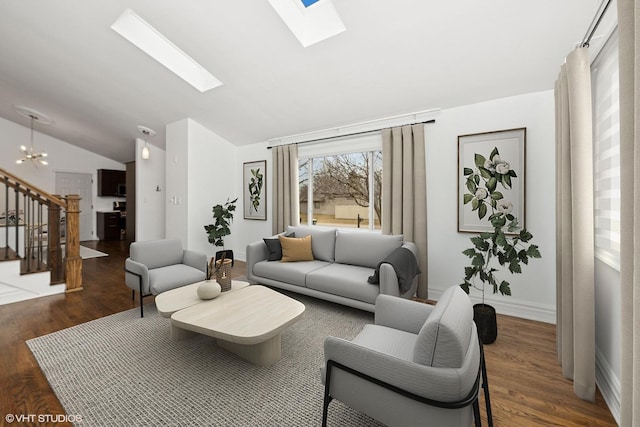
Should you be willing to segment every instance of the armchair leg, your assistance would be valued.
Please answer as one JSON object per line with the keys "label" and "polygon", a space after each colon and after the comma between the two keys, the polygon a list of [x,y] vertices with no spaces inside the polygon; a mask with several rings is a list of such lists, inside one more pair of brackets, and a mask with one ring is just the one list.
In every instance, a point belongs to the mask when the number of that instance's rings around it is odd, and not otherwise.
{"label": "armchair leg", "polygon": [[479,400],[477,399],[472,403],[474,418],[474,423],[475,427],[481,427],[482,423],[481,422],[481,418],[479,406]]}
{"label": "armchair leg", "polygon": [[327,427],[328,408],[332,398],[329,394],[330,385],[331,364],[329,360],[329,363],[327,363],[325,375],[325,387],[323,404],[322,427]]}
{"label": "armchair leg", "polygon": [[483,347],[482,342],[480,342],[481,357],[482,379],[482,386],[484,393],[486,408],[488,424],[489,427],[493,427],[492,413],[491,406],[489,389],[488,378],[486,369],[486,365]]}
{"label": "armchair leg", "polygon": [[143,299],[142,284],[140,279],[140,309],[141,317],[142,319],[144,315],[143,312]]}

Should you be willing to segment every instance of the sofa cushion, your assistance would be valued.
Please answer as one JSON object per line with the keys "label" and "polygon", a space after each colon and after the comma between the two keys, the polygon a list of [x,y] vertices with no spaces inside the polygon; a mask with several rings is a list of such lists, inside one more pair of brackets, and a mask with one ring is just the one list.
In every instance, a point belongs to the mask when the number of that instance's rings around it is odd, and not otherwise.
{"label": "sofa cushion", "polygon": [[379,287],[372,285],[367,282],[368,277],[373,273],[373,269],[364,267],[334,263],[320,269],[308,273],[306,279],[306,285],[308,288],[324,292],[373,304],[379,292]]}
{"label": "sofa cushion", "polygon": [[377,267],[378,263],[385,259],[389,254],[402,245],[403,235],[383,235],[375,233],[367,232],[344,231],[338,230],[336,235],[335,252],[335,262],[373,268]]}
{"label": "sofa cushion", "polygon": [[158,240],[134,242],[130,246],[130,256],[132,260],[146,265],[150,270],[160,267],[182,263],[183,255],[183,251],[181,241],[176,239],[168,239],[164,240]]}
{"label": "sofa cushion", "polygon": [[[272,238],[262,238],[265,244],[269,253],[268,258],[269,261],[277,261],[281,260],[282,256],[282,249],[280,241],[278,237]],[[295,233],[285,233],[283,237],[295,237]]]}
{"label": "sofa cushion", "polygon": [[305,226],[287,226],[287,232],[294,232],[296,237],[303,237],[308,235],[312,235],[312,248],[314,259],[330,262],[335,262],[335,256],[336,228],[329,229]]}
{"label": "sofa cushion", "polygon": [[205,273],[195,268],[182,264],[177,264],[168,266],[156,268],[149,271],[150,294],[157,295],[168,290],[205,280]]}
{"label": "sofa cushion", "polygon": [[308,235],[308,236],[298,238],[279,236],[282,249],[282,262],[314,261],[312,249],[312,236]]}
{"label": "sofa cushion", "polygon": [[324,261],[314,260],[316,261],[306,261],[291,263],[275,262],[261,261],[256,263],[253,268],[253,275],[259,278],[265,278],[304,287],[307,273],[326,267],[330,264]]}
{"label": "sofa cushion", "polygon": [[467,294],[458,286],[452,286],[444,292],[419,332],[414,351],[413,360],[424,365],[435,367],[461,368],[471,339],[473,323],[473,310],[471,302]]}

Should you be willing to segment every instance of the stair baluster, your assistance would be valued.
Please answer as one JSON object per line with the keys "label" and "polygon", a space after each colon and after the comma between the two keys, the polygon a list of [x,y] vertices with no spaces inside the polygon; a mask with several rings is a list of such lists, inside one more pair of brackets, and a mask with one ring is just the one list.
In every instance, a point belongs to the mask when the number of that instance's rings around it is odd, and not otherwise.
{"label": "stair baluster", "polygon": [[[67,292],[82,290],[82,260],[79,254],[79,197],[75,195],[59,196],[49,194],[0,168],[0,185],[4,185],[4,206],[0,205],[0,213],[4,207],[4,221],[0,221],[0,227],[4,226],[5,231],[0,235],[0,239],[4,237],[4,256],[0,255],[0,260],[22,259],[22,274],[26,273],[50,270],[51,284],[66,283]],[[66,254],[64,263],[61,234],[61,220],[65,220]],[[12,246],[12,230],[15,234],[15,241]],[[60,214],[64,210],[64,217]],[[14,193],[10,194],[10,188]]]}

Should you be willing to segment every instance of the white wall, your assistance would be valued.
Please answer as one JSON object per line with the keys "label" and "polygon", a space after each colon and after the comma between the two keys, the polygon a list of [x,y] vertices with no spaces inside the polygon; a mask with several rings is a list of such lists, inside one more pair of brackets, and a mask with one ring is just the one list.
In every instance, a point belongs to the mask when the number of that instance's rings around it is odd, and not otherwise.
{"label": "white wall", "polygon": [[[457,139],[459,135],[523,127],[527,127],[526,162],[526,226],[534,235],[533,243],[538,244],[544,258],[533,260],[523,270],[523,274],[503,277],[510,282],[513,296],[509,297],[489,294],[486,299],[501,313],[547,322],[555,323],[555,124],[553,91],[545,91],[444,110],[436,117],[436,123],[425,125],[427,181],[429,298],[437,299],[446,288],[461,283],[468,260],[461,252],[470,246],[470,233],[457,233]],[[271,235],[271,208],[269,207],[266,221],[254,221],[239,219],[236,223],[234,249],[237,259],[246,259],[246,244]],[[269,201],[271,200],[273,176],[270,151],[265,143],[238,147],[238,169],[242,162],[267,159],[268,179],[267,188]],[[242,175],[239,169],[235,178],[241,186]],[[480,297],[478,293],[472,293],[472,298]]]}
{"label": "white wall", "polygon": [[621,364],[621,317],[620,313],[621,307],[620,272],[597,259],[595,263],[595,304],[596,314],[595,318],[596,326],[596,377],[597,383],[604,397],[616,420],[619,420],[621,386],[620,382]]}
{"label": "white wall", "polygon": [[[189,184],[188,193],[188,219],[187,244],[190,249],[204,252],[210,257],[223,248],[214,246],[208,242],[204,226],[213,223],[212,207],[217,204],[224,204],[228,199],[232,200],[238,197],[239,182],[235,179],[237,169],[241,168],[237,160],[237,147],[193,120],[189,119],[188,131],[189,135],[188,180]],[[230,235],[224,238],[225,249],[235,249],[236,231],[238,227],[236,221],[242,217],[242,212],[237,203]]]}
{"label": "white wall", "polygon": [[[212,207],[217,204],[224,204],[227,199],[234,199],[240,186],[236,178],[236,171],[242,167],[238,166],[237,155],[238,148],[193,120],[187,119],[167,125],[166,189],[166,237],[181,239],[184,247],[193,250],[204,252],[210,257],[221,247],[215,247],[208,242],[204,226],[213,222]],[[235,242],[236,220],[243,215],[240,210],[235,213],[231,228],[232,234],[225,239],[225,248],[233,249],[237,246]]]}
{"label": "white wall", "polygon": [[[530,261],[530,266],[524,266],[522,275],[499,275],[511,283],[512,297],[489,294],[485,298],[501,313],[555,323],[555,161],[554,91],[544,91],[444,110],[434,123],[425,126],[427,166],[428,242],[429,296],[436,300],[447,287],[463,283],[464,267],[469,265],[469,259],[460,252],[472,246],[469,240],[471,234],[457,232],[457,137],[461,135],[523,127],[527,128],[526,155],[526,227],[534,236],[533,242],[540,247],[543,258]],[[476,299],[481,293],[472,291],[472,298]]]}
{"label": "white wall", "polygon": [[267,184],[266,189],[267,193],[267,220],[244,220],[243,205],[239,203],[235,232],[235,245],[234,252],[237,259],[246,260],[246,245],[272,234],[272,212],[273,178],[272,151],[266,147],[269,145],[266,142],[252,145],[238,147],[238,168],[234,178],[238,183],[238,191],[239,201],[242,201],[242,188],[243,184],[242,163],[249,162],[266,160],[267,166]]}
{"label": "white wall", "polygon": [[166,238],[174,238],[182,240],[184,246],[186,244],[187,236],[187,215],[188,165],[188,119],[184,119],[167,125],[166,130],[166,169],[165,184],[166,188],[165,199],[165,234]]}
{"label": "white wall", "polygon": [[[34,135],[34,150],[48,152],[49,166],[40,166],[36,168],[28,162],[18,166],[15,162],[20,157],[19,146],[24,145],[28,146],[30,142],[30,128],[14,123],[0,117],[0,167],[11,173],[48,192],[53,193],[55,184],[54,172],[63,172],[91,174],[93,178],[92,195],[93,212],[113,210],[113,200],[123,200],[106,197],[97,197],[97,169],[104,169],[125,170],[126,168],[124,164],[93,153],[36,131]],[[92,216],[92,225],[93,235],[96,240],[96,214]]]}
{"label": "white wall", "polygon": [[136,138],[136,241],[163,239],[165,235],[165,197],[166,193],[165,182],[165,172],[166,158],[165,151],[146,142],[150,152],[149,159],[143,160],[141,154],[142,148],[145,144],[144,140]]}

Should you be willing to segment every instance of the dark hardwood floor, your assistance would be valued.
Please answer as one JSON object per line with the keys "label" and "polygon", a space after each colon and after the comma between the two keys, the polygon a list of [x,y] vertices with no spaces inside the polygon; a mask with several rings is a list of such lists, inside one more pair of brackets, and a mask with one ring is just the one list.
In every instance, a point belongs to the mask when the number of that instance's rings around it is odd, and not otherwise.
{"label": "dark hardwood floor", "polygon": [[[87,246],[109,253],[108,257],[83,260],[83,291],[47,297],[0,306],[0,425],[38,425],[32,424],[5,423],[6,414],[64,414],[64,411],[24,341],[137,306],[137,301],[132,301],[130,291],[124,284],[124,260],[128,255],[128,245],[125,241],[107,242],[83,242]],[[496,342],[485,347],[495,426],[616,426],[615,422],[599,392],[595,403],[582,401],[574,395],[571,381],[562,378],[555,349],[555,326],[506,316],[498,316],[499,335]],[[243,276],[245,264],[236,260],[233,277]],[[144,303],[151,302],[151,296]]]}

